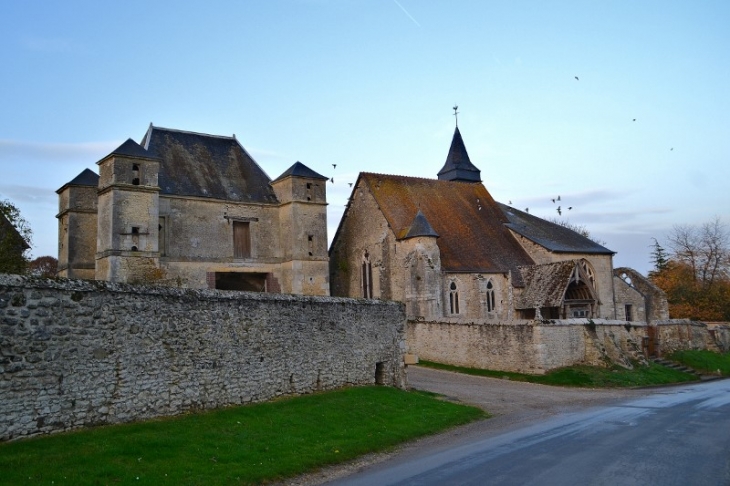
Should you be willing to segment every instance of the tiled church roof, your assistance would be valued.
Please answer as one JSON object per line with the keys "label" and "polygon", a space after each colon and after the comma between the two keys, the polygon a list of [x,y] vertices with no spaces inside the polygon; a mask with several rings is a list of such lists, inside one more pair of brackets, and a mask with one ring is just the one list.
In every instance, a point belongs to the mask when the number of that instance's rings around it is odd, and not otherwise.
{"label": "tiled church roof", "polygon": [[367,185],[396,236],[405,236],[420,209],[434,231],[439,235],[438,244],[441,254],[442,270],[449,272],[469,272],[506,273],[512,271],[513,285],[522,286],[521,277],[517,267],[523,265],[530,265],[534,262],[505,226],[507,219],[497,204],[482,184],[469,183],[367,173],[361,173],[358,183]]}

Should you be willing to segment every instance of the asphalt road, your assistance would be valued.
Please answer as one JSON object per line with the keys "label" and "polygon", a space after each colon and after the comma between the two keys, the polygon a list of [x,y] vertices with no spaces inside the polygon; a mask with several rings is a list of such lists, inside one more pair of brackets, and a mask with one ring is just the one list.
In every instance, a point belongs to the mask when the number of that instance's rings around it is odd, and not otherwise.
{"label": "asphalt road", "polygon": [[573,410],[554,410],[541,420],[507,424],[500,430],[486,431],[482,437],[476,434],[454,439],[440,447],[426,447],[364,467],[354,474],[329,483],[335,485],[620,485],[730,485],[730,379],[690,385],[662,388],[613,401],[609,404]]}

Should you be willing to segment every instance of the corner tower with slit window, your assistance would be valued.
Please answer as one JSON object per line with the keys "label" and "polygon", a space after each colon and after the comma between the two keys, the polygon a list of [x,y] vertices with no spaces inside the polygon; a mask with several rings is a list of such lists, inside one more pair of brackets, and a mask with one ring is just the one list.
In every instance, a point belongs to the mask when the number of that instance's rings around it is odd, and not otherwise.
{"label": "corner tower with slit window", "polygon": [[298,161],[273,182],[234,137],[220,136],[150,126],[139,144],[130,139],[98,162],[99,176],[88,169],[59,189],[59,276],[124,282],[172,285],[184,287],[313,295],[329,295],[326,217],[326,178]]}
{"label": "corner tower with slit window", "polygon": [[[483,320],[497,323],[519,319],[625,318],[624,305],[616,301],[614,287],[625,284],[614,278],[612,259],[614,252],[572,230],[495,201],[482,182],[480,171],[471,161],[457,125],[445,162],[436,179],[369,173],[360,173],[330,248],[330,279],[333,296],[391,299],[404,302],[409,319],[417,321],[468,322]],[[637,299],[640,291],[627,292]]]}

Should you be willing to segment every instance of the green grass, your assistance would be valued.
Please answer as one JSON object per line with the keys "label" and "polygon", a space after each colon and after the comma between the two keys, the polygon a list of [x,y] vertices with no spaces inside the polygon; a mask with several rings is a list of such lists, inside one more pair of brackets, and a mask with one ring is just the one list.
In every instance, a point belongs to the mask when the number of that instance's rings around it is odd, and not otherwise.
{"label": "green grass", "polygon": [[623,387],[646,386],[691,381],[697,379],[693,375],[668,368],[652,363],[647,366],[636,366],[631,370],[616,366],[609,368],[605,368],[590,366],[573,366],[554,370],[542,375],[536,375],[459,367],[426,361],[420,361],[420,365],[428,367],[469,374],[556,386],[581,387]]}
{"label": "green grass", "polygon": [[489,416],[479,409],[440,400],[433,394],[373,386],[343,389],[336,391],[139,423],[103,427],[0,444],[0,485],[36,484],[73,485],[85,484],[186,485],[259,484],[293,476],[328,465],[346,461],[366,453],[385,450],[405,441]]}
{"label": "green grass", "polygon": [[716,374],[719,369],[722,376],[730,376],[730,353],[725,353],[721,354],[705,350],[687,350],[685,351],[678,351],[668,356],[667,359],[686,365],[698,371],[710,374]]}

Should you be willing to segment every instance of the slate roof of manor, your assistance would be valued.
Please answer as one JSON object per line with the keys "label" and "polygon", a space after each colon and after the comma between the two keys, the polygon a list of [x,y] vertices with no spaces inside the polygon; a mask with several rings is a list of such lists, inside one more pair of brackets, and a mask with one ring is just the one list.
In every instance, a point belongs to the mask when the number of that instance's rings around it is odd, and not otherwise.
{"label": "slate roof of manor", "polygon": [[370,190],[396,237],[401,238],[406,236],[417,214],[420,210],[434,232],[439,235],[438,244],[441,254],[441,268],[447,272],[468,272],[505,273],[512,271],[513,285],[522,287],[522,278],[517,266],[534,264],[532,259],[507,229],[505,224],[509,221],[483,184],[459,182],[369,173],[361,173],[356,188],[363,183]]}
{"label": "slate roof of manor", "polygon": [[220,136],[156,127],[151,124],[140,145],[150,156],[160,158],[160,166],[158,183],[161,194],[192,196],[255,203],[277,203],[278,200],[270,184],[271,180],[261,167],[256,163],[235,137]]}

